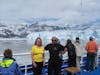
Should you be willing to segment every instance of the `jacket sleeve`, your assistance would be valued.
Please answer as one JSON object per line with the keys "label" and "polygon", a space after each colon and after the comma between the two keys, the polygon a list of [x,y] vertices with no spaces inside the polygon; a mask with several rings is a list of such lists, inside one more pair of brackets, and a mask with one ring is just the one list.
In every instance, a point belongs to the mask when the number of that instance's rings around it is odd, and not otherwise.
{"label": "jacket sleeve", "polygon": [[96,42],[96,50],[98,50],[98,44]]}
{"label": "jacket sleeve", "polygon": [[24,75],[21,71],[21,70],[17,63],[16,64],[16,75]]}
{"label": "jacket sleeve", "polygon": [[85,47],[86,52],[88,49],[88,42]]}
{"label": "jacket sleeve", "polygon": [[0,75],[1,75],[1,65],[0,67]]}
{"label": "jacket sleeve", "polygon": [[61,45],[61,50],[65,51],[64,50],[64,46]]}
{"label": "jacket sleeve", "polygon": [[46,47],[45,45],[45,50],[49,50],[50,46],[50,45],[49,43]]}

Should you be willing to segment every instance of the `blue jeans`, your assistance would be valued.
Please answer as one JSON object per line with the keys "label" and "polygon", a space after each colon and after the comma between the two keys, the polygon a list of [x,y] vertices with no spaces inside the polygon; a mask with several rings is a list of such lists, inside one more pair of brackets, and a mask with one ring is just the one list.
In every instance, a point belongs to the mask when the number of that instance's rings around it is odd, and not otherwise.
{"label": "blue jeans", "polygon": [[93,71],[94,69],[95,58],[96,54],[94,53],[87,53],[87,62],[86,67],[87,71]]}

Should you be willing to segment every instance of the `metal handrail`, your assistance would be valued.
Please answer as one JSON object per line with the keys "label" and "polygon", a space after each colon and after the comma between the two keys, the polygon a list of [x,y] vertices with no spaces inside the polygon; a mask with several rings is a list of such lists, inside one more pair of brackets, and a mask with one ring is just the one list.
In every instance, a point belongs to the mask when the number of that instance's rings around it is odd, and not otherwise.
{"label": "metal handrail", "polygon": [[[32,52],[27,52],[25,53],[16,53],[12,56],[19,56],[30,55],[31,53]],[[3,57],[3,55],[0,55],[0,57]]]}

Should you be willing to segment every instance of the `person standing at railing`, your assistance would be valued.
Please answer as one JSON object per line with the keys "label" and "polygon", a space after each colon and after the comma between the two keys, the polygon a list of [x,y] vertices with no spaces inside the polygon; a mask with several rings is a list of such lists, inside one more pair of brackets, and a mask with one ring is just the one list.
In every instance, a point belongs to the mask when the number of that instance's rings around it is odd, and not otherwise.
{"label": "person standing at railing", "polygon": [[52,39],[52,43],[49,44],[45,46],[45,50],[48,50],[50,55],[50,57],[48,63],[48,75],[61,75],[61,70],[62,62],[62,58],[61,57],[64,52],[64,48],[61,44],[57,42],[57,40],[58,42],[57,37],[53,36],[55,37],[52,37],[51,41]]}
{"label": "person standing at railing", "polygon": [[[69,39],[68,39],[66,44],[65,47],[68,52],[68,67],[76,67],[76,54],[75,47],[71,40]],[[72,75],[69,71],[68,74],[68,75]],[[75,74],[74,73],[74,75],[75,75]]]}
{"label": "person standing at railing", "polygon": [[93,71],[94,69],[95,59],[98,49],[98,45],[96,41],[93,40],[95,39],[91,36],[90,38],[89,36],[89,41],[87,43],[85,48],[87,52],[87,59],[86,70],[89,71]]}
{"label": "person standing at railing", "polygon": [[80,41],[80,38],[78,37],[76,37],[76,39],[74,43],[75,47],[76,51],[75,49],[76,53],[76,65],[79,69],[81,67],[80,64],[82,63],[80,63],[83,52],[83,47]]}
{"label": "person standing at railing", "polygon": [[31,56],[32,54],[32,59],[33,69],[34,75],[42,75],[42,70],[44,63],[44,48],[42,44],[42,41],[40,37],[38,37],[37,39],[36,37],[35,43],[32,47],[32,51]]}
{"label": "person standing at railing", "polygon": [[12,50],[10,49],[6,49],[4,52],[4,57],[2,61],[0,63],[0,69],[1,75],[23,75],[19,67],[14,58],[12,58],[13,54],[12,56]]}

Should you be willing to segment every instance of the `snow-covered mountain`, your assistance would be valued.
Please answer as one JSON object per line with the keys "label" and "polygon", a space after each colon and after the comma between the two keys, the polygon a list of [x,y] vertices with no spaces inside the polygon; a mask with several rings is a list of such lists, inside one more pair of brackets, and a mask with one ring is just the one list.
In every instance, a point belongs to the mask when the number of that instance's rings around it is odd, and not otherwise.
{"label": "snow-covered mountain", "polygon": [[58,25],[52,25],[42,24],[38,22],[36,22],[29,25],[27,24],[10,25],[1,24],[0,22],[0,38],[25,38],[32,33],[36,32],[34,33],[38,32],[45,31],[54,31],[61,32],[58,30],[71,31],[75,30],[78,31],[82,31],[84,34],[85,32],[91,30],[89,31],[93,34],[90,34],[96,37],[100,37],[99,32],[100,26],[100,22],[88,23],[89,24],[79,25],[69,25],[71,24],[60,25],[56,26]]}
{"label": "snow-covered mountain", "polygon": [[28,34],[26,30],[27,30],[27,25],[8,25],[0,24],[0,37],[3,38],[7,38],[18,37],[22,38],[27,36]]}

